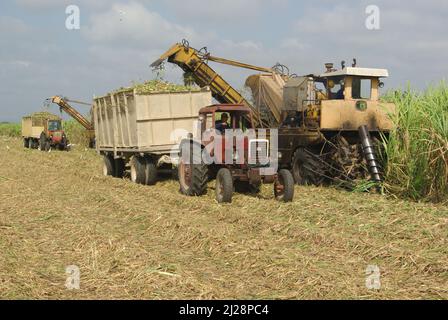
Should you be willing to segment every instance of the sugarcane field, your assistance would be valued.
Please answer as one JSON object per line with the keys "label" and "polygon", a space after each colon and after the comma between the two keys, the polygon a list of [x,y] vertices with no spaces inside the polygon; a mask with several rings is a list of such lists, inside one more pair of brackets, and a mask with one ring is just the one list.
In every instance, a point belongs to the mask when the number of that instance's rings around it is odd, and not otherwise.
{"label": "sugarcane field", "polygon": [[[0,4],[0,81],[4,99],[0,112],[0,300],[142,300],[155,303],[151,307],[174,319],[285,318],[286,308],[276,303],[307,300],[448,300],[448,94],[446,53],[448,41],[443,32],[448,5],[440,2],[359,1],[326,1],[300,2],[287,0],[221,1],[70,1],[12,1]],[[156,301],[169,300],[173,305],[156,305]]]}

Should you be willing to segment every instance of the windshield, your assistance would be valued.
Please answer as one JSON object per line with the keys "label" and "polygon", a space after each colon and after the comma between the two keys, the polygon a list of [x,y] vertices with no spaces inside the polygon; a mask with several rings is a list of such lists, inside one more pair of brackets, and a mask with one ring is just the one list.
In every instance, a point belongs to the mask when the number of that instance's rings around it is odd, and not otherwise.
{"label": "windshield", "polygon": [[48,124],[48,130],[51,131],[57,131],[61,130],[61,123],[60,121],[56,121],[52,120],[54,121],[49,121]]}

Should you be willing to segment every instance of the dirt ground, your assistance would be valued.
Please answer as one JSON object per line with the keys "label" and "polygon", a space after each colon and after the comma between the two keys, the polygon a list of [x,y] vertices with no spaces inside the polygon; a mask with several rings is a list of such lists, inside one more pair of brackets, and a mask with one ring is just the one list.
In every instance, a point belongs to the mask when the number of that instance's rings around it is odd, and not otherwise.
{"label": "dirt ground", "polygon": [[[330,188],[296,187],[295,201],[287,205],[274,201],[271,186],[264,186],[260,196],[237,194],[232,205],[219,205],[215,202],[213,184],[210,184],[208,195],[200,198],[190,198],[180,195],[176,181],[165,180],[154,187],[134,185],[127,179],[116,179],[102,176],[100,157],[93,151],[78,147],[71,152],[43,152],[23,149],[20,140],[0,137],[0,298],[65,299],[277,299],[448,299],[448,208],[441,205],[421,204],[374,195],[348,192]],[[66,277],[65,268],[70,265],[79,266],[81,279],[79,290],[68,290],[65,286]],[[376,264],[380,271],[381,288],[375,291],[366,287],[366,267]]]}

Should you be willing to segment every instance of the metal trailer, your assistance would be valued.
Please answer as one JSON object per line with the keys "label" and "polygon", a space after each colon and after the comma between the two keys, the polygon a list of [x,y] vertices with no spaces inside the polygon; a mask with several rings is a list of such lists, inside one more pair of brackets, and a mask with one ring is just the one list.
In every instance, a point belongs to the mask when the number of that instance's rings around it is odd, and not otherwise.
{"label": "metal trailer", "polygon": [[96,140],[96,150],[104,158],[103,174],[119,178],[123,177],[128,168],[132,181],[139,184],[154,185],[157,181],[158,174],[162,172],[176,172],[177,159],[170,155],[178,155],[180,142],[189,136],[189,132],[196,132],[195,126],[200,108],[212,104],[212,96],[209,87],[198,91],[140,94],[134,89],[117,91],[102,97],[94,98],[93,109],[92,107]]}

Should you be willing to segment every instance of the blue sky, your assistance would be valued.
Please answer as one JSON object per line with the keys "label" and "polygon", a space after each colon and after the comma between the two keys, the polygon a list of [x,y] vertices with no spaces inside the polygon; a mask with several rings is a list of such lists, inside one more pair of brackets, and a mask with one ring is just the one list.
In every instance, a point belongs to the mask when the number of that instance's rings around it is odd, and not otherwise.
{"label": "blue sky", "polygon": [[[325,62],[333,62],[337,65],[343,60],[349,61],[356,56],[360,66],[387,68],[392,76],[386,80],[387,88],[404,87],[409,80],[415,88],[423,88],[446,77],[448,73],[446,57],[448,50],[447,28],[445,20],[448,15],[448,2],[442,0],[410,1],[373,0],[369,1],[327,0],[305,1],[281,0],[208,0],[123,1],[51,0],[18,0],[0,2],[0,92],[3,102],[0,108],[0,121],[18,121],[22,115],[41,109],[44,99],[57,93],[78,100],[90,101],[94,95],[101,95],[118,87],[129,85],[132,80],[140,81],[153,78],[149,64],[176,42],[187,37],[192,46],[199,48],[206,46],[214,55],[268,67],[280,62],[286,65],[296,74],[320,73]],[[218,65],[213,66],[236,87],[241,89],[245,79],[251,72]],[[69,31],[65,27],[65,9],[68,4],[78,5],[81,12],[81,29]],[[366,7],[372,4],[380,7],[380,30],[369,30],[365,27]],[[168,80],[181,82],[181,73],[176,66],[168,66],[165,75]]]}

